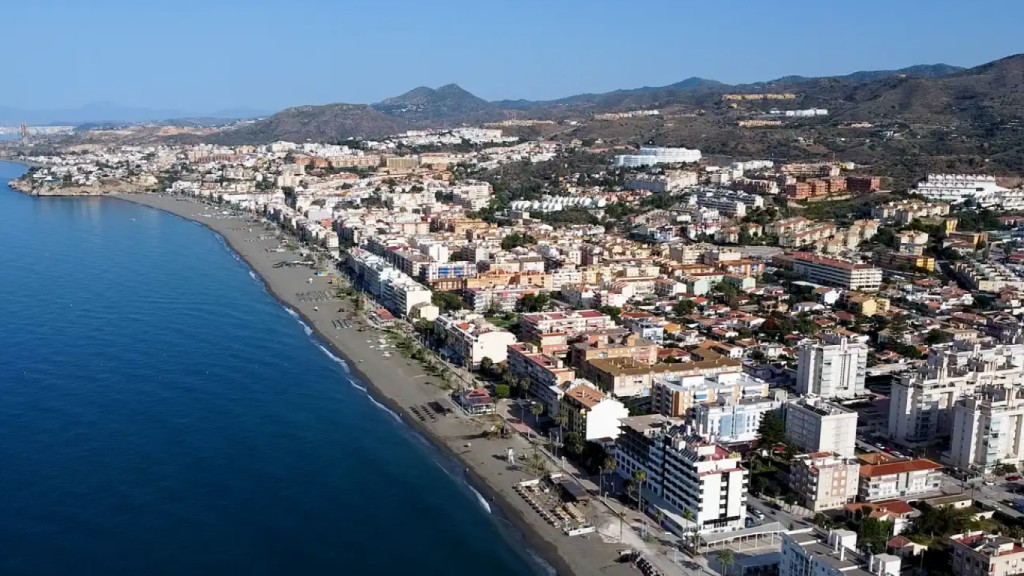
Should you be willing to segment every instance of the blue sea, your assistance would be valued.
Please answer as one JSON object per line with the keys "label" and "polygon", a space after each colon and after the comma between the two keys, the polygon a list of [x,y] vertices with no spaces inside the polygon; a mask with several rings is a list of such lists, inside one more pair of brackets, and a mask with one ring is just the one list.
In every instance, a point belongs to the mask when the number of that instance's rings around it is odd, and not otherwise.
{"label": "blue sea", "polygon": [[338,360],[327,355],[210,230],[162,212],[111,199],[31,198],[6,189],[6,181],[24,172],[20,165],[0,162],[0,574],[7,575],[457,575],[522,576],[545,572],[464,480],[459,468],[372,400]]}

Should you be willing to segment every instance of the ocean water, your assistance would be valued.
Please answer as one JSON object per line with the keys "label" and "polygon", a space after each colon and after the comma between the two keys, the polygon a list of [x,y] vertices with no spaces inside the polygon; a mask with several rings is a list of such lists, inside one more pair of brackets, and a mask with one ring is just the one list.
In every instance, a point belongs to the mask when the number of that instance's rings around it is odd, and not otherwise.
{"label": "ocean water", "polygon": [[214,234],[197,225],[151,209],[109,199],[30,198],[6,189],[6,180],[23,172],[20,166],[0,162],[0,575],[218,574],[275,575],[454,575],[523,576],[539,572],[524,550],[503,538],[503,524],[464,482],[458,468],[366,395],[361,383],[354,381],[259,284]]}

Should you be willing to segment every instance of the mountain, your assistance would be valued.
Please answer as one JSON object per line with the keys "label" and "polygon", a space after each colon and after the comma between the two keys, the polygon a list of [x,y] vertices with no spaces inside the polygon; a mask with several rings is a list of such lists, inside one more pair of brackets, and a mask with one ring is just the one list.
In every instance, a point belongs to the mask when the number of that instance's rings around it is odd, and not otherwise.
{"label": "mountain", "polygon": [[282,140],[297,142],[313,141],[318,142],[333,142],[351,137],[362,138],[378,138],[404,131],[410,128],[410,124],[401,119],[386,115],[368,105],[358,104],[329,104],[320,106],[302,106],[286,109],[267,118],[222,131],[207,138],[208,142],[231,145],[243,144],[262,144]]}
{"label": "mountain", "polygon": [[503,114],[498,106],[474,95],[455,84],[450,84],[434,89],[427,87],[419,87],[399,96],[387,99],[371,106],[382,113],[411,122],[455,120],[468,121],[486,121],[504,118]]}

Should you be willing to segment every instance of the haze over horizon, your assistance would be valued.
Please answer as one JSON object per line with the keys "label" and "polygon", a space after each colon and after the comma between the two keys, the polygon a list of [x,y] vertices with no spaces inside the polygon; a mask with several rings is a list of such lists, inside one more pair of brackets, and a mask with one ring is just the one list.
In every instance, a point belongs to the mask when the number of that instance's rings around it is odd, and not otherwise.
{"label": "haze over horizon", "polygon": [[395,0],[386,11],[365,0],[338,2],[315,0],[294,11],[285,3],[266,0],[151,4],[117,0],[85,4],[63,0],[41,0],[5,8],[6,21],[20,23],[5,32],[7,47],[25,47],[6,64],[8,78],[21,78],[0,100],[0,107],[34,110],[75,108],[97,102],[207,114],[222,109],[244,108],[268,111],[306,104],[378,102],[417,87],[455,83],[484,99],[555,99],[581,93],[666,85],[695,76],[731,83],[763,81],[787,75],[824,76],[938,63],[970,67],[1022,51],[1014,27],[1024,14],[1024,6],[1005,0],[990,0],[970,5],[945,0],[890,3],[868,0],[847,11],[824,9],[810,0],[752,6],[737,2],[708,4],[689,1],[645,0],[624,11],[621,3],[599,0],[585,3],[525,0],[506,7],[457,0],[443,7],[405,0]]}

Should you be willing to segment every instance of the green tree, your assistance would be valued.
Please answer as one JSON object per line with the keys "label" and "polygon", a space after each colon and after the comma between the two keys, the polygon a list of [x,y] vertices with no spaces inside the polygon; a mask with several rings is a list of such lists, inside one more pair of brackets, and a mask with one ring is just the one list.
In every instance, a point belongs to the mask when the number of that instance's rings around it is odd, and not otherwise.
{"label": "green tree", "polygon": [[494,369],[494,364],[493,360],[488,357],[481,358],[481,361],[479,367],[480,371],[486,375],[490,375]]}
{"label": "green tree", "polygon": [[546,294],[528,294],[519,299],[519,306],[522,311],[527,313],[540,312],[547,308],[550,303],[550,296]]}
{"label": "green tree", "polygon": [[579,432],[574,431],[567,434],[565,443],[567,451],[577,458],[582,455],[585,443]]}
{"label": "green tree", "polygon": [[564,410],[560,410],[552,419],[555,424],[559,426],[559,443],[561,444],[563,440],[564,436],[564,428],[568,423],[568,416]]}
{"label": "green tree", "polygon": [[716,552],[716,556],[723,567],[723,576],[728,576],[728,568],[734,563],[735,559],[733,551],[729,547]]}
{"label": "green tree", "polygon": [[539,421],[539,417],[544,414],[545,410],[544,404],[537,402],[531,404],[530,412],[534,417],[535,421],[535,425],[537,425]]}
{"label": "green tree", "polygon": [[892,530],[892,522],[866,517],[861,520],[858,529],[858,543],[861,548],[867,550],[869,546],[871,551],[880,552],[886,550],[886,545]]}
{"label": "green tree", "polygon": [[765,413],[759,426],[758,433],[758,445],[764,448],[771,449],[785,441],[786,431],[784,421],[780,410],[774,410]]}
{"label": "green tree", "polygon": [[461,309],[464,307],[462,299],[457,295],[449,292],[435,291],[432,295],[432,303],[440,308],[443,313]]}
{"label": "green tree", "polygon": [[[635,470],[632,476],[635,483],[638,502],[638,509],[642,516],[644,513],[642,495],[642,490],[647,478],[646,472],[642,470]],[[645,519],[644,524],[646,535],[646,521]]]}
{"label": "green tree", "polygon": [[696,308],[696,303],[692,300],[683,298],[673,307],[673,313],[678,317],[688,316],[693,313]]}

